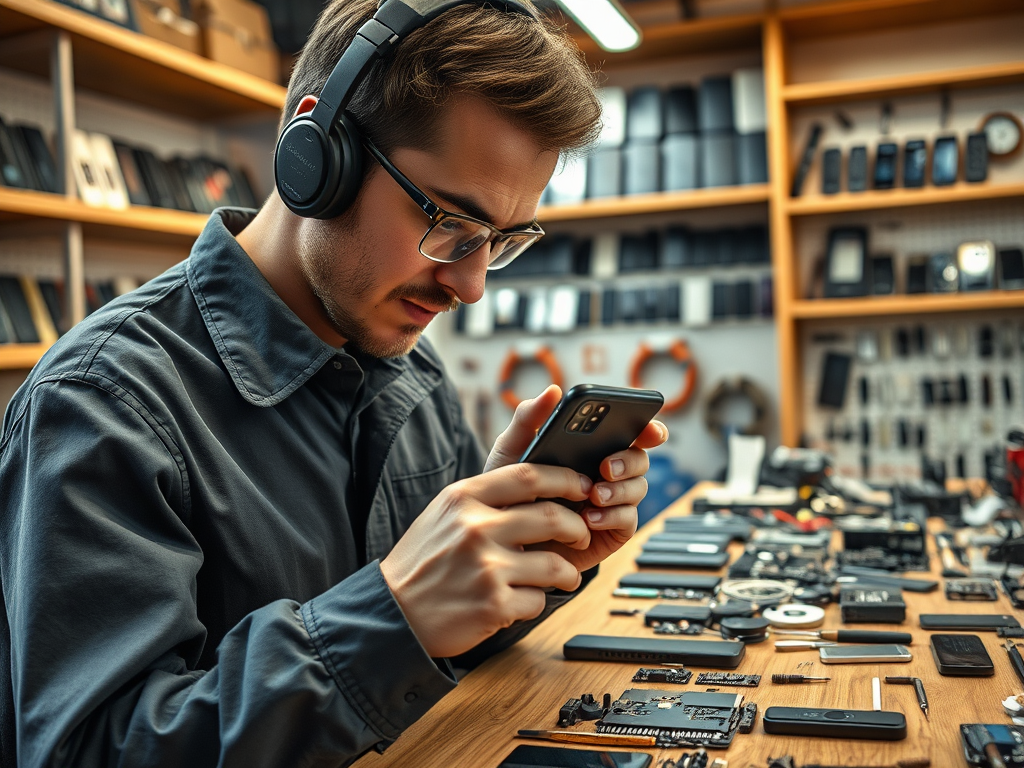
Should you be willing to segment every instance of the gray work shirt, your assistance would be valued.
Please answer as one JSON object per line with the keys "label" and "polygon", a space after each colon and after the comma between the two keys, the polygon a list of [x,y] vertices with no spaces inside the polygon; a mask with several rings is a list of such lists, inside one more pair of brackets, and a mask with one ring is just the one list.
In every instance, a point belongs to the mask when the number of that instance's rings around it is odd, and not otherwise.
{"label": "gray work shirt", "polygon": [[[435,353],[423,339],[407,357],[381,360],[327,346],[288,309],[234,239],[255,212],[221,208],[213,214],[186,261],[80,322],[47,353],[9,404],[0,439],[0,578],[6,610],[0,623],[0,764],[28,766],[336,766],[393,740],[456,684],[448,661],[428,658],[383,579],[378,564],[442,487],[481,471],[483,454],[464,423],[456,394]],[[540,619],[514,624],[455,662],[467,667],[516,641],[570,596],[553,592]]]}

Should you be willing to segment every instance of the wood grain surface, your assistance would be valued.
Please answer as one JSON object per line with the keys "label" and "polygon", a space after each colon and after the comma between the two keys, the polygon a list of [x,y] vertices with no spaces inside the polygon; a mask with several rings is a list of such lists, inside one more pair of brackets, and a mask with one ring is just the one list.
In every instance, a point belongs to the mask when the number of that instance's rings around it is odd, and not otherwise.
{"label": "wood grain surface", "polygon": [[[962,723],[1010,723],[999,702],[1024,690],[1011,668],[1002,640],[993,632],[978,632],[995,664],[996,676],[987,678],[942,677],[930,656],[929,632],[917,628],[919,613],[1014,613],[1004,594],[995,603],[947,602],[941,588],[931,593],[904,593],[908,616],[902,626],[858,624],[846,628],[911,631],[913,660],[908,664],[821,665],[816,651],[775,653],[772,640],[750,646],[737,672],[764,676],[758,688],[722,688],[758,703],[758,719],[752,734],[738,734],[729,749],[712,751],[712,756],[726,759],[731,768],[764,767],[769,756],[793,755],[798,766],[809,763],[884,767],[904,758],[929,757],[936,768],[965,766],[958,726]],[[396,741],[383,755],[369,754],[356,763],[362,768],[413,766],[417,768],[495,768],[518,743],[552,743],[514,739],[517,729],[555,728],[559,706],[582,693],[619,695],[630,687],[669,688],[680,691],[705,690],[694,684],[700,667],[686,686],[630,683],[640,664],[568,661],[562,657],[562,644],[576,633],[654,637],[639,615],[630,617],[609,616],[611,607],[648,609],[659,601],[615,598],[610,595],[621,575],[638,570],[633,561],[647,537],[663,529],[663,518],[688,513],[691,498],[707,488],[703,483],[664,511],[602,565],[600,573],[583,592],[516,645],[465,676],[458,687]],[[767,706],[797,706],[871,709],[871,678],[887,675],[916,676],[923,679],[931,710],[928,722],[919,709],[913,686],[882,683],[882,709],[903,712],[909,721],[906,740],[890,742],[769,735],[762,730],[761,715]],[[773,686],[770,674],[795,672],[832,677],[829,683]],[[823,628],[841,628],[838,605],[829,605]],[[664,758],[677,759],[685,750],[649,750],[657,767]],[[941,582],[939,561],[932,546],[932,577]],[[572,730],[593,730],[593,723],[583,723]],[[733,560],[743,547],[733,543]],[[814,662],[798,669],[799,662]]]}

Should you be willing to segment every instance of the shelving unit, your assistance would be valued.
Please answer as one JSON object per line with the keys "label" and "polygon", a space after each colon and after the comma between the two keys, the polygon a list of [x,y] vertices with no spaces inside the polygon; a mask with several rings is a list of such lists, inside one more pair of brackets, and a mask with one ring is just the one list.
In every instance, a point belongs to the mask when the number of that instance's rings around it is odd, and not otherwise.
{"label": "shelving unit", "polygon": [[[0,67],[49,79],[53,85],[57,124],[58,164],[66,179],[71,177],[67,164],[67,136],[75,126],[74,94],[78,88],[182,118],[208,123],[248,116],[276,116],[283,106],[287,89],[239,70],[117,26],[89,14],[49,0],[0,0]],[[205,226],[207,215],[174,210],[135,206],[121,210],[89,207],[73,196],[0,188],[0,230],[32,232],[64,240],[70,317],[75,321],[84,316],[84,241],[92,239],[174,247],[186,251]],[[35,364],[46,350],[45,344],[0,344],[0,370],[26,370]]]}
{"label": "shelving unit", "polygon": [[[540,222],[590,226],[600,220],[626,221],[647,215],[740,210],[742,206],[766,206],[771,231],[775,321],[779,374],[778,415],[783,443],[798,444],[803,431],[802,329],[809,324],[834,319],[956,315],[969,312],[1024,309],[1024,292],[899,296],[838,300],[803,299],[797,245],[803,223],[860,212],[923,209],[989,201],[1014,201],[1024,198],[1024,181],[1003,179],[977,185],[960,183],[951,186],[790,197],[789,188],[797,159],[792,127],[803,111],[827,106],[1024,83],[1024,44],[1009,50],[1005,41],[1024,19],[1020,0],[840,0],[804,3],[753,13],[644,25],[644,43],[634,51],[616,54],[602,51],[585,35],[577,38],[589,62],[610,72],[735,51],[759,50],[764,69],[770,129],[768,136],[769,184],[590,200],[574,205],[543,206],[537,214]],[[284,104],[285,88],[120,28],[50,0],[0,0],[0,66],[51,78],[67,100],[76,88],[84,88],[192,120],[214,121],[246,115],[275,115]],[[51,227],[64,233],[69,249],[69,273],[81,280],[82,237],[186,245],[200,233],[206,216],[151,208],[118,211],[89,208],[76,199],[0,188],[0,226]],[[1001,48],[988,59],[911,61],[912,71],[819,72],[799,53],[819,45],[902,34],[925,37],[940,25],[969,24],[995,18],[994,28],[1006,30]],[[37,345],[0,347],[0,369],[29,368],[44,351]],[[52,73],[59,39],[64,51],[64,65],[74,78]],[[65,127],[73,127],[73,99],[69,121],[63,117]]]}
{"label": "shelving unit", "polygon": [[763,184],[742,186],[711,188],[680,192],[672,192],[594,199],[571,205],[555,205],[541,207],[538,212],[539,222],[569,221],[637,215],[765,203],[769,201],[769,185]]}
{"label": "shelving unit", "polygon": [[987,291],[975,293],[955,294],[924,294],[904,296],[878,296],[860,299],[827,299],[794,301],[792,305],[792,314],[795,319],[854,318],[858,317],[913,315],[966,312],[1005,309],[1024,309],[1024,291]]}

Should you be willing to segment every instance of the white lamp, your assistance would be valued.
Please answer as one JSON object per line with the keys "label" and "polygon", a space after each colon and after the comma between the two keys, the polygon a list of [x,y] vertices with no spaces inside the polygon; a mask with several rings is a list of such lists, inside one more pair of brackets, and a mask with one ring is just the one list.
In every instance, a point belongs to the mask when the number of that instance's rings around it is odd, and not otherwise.
{"label": "white lamp", "polygon": [[601,48],[613,52],[626,51],[637,47],[641,41],[641,32],[615,0],[556,0],[574,20],[581,27],[594,39]]}

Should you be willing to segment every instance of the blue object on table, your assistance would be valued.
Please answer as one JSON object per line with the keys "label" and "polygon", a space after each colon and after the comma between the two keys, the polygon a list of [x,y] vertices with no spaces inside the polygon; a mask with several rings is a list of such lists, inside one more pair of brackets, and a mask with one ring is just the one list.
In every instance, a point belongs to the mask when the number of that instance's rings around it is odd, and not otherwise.
{"label": "blue object on table", "polygon": [[638,526],[642,526],[689,490],[696,482],[695,478],[688,473],[677,470],[669,454],[649,452],[650,467],[646,475],[649,487],[647,495],[638,506]]}

